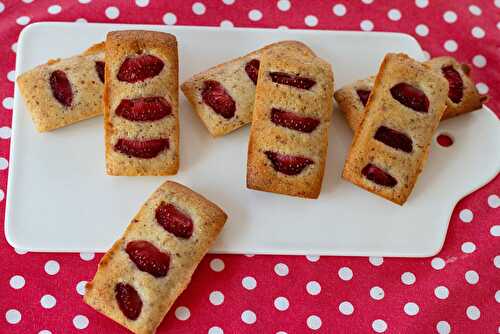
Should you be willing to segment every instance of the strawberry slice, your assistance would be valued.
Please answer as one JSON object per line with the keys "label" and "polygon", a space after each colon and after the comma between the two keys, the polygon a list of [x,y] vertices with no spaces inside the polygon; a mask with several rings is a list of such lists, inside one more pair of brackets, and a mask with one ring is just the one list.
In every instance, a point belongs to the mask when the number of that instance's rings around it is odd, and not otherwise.
{"label": "strawberry slice", "polygon": [[218,114],[227,119],[234,117],[236,109],[236,105],[233,99],[219,82],[214,80],[208,80],[204,82],[204,87],[202,93],[202,98],[204,102],[208,105]]}
{"label": "strawberry slice", "polygon": [[143,303],[138,293],[135,288],[131,285],[126,283],[119,283],[115,285],[115,297],[119,307],[122,312],[128,319],[135,320],[139,317],[142,309]]}
{"label": "strawberry slice", "polygon": [[380,168],[374,165],[369,163],[363,168],[361,173],[369,180],[379,185],[390,187],[394,187],[397,183],[397,180],[391,175]]}
{"label": "strawberry slice", "polygon": [[464,88],[462,79],[459,72],[455,70],[453,66],[449,65],[451,66],[446,66],[442,68],[442,72],[444,76],[447,80],[449,84],[449,91],[448,96],[452,102],[456,103],[460,103],[463,97],[463,90]]}
{"label": "strawberry slice", "polygon": [[155,157],[162,151],[169,148],[169,142],[168,138],[163,139],[143,140],[136,140],[124,139],[120,138],[117,142],[114,147],[115,150],[119,152],[127,155],[133,157],[145,159],[150,159]]}
{"label": "strawberry slice", "polygon": [[363,105],[364,106],[366,106],[367,102],[369,98],[369,96],[371,92],[370,90],[366,90],[358,89],[360,90],[356,90],[357,94]]}
{"label": "strawberry slice", "polygon": [[260,61],[256,59],[253,59],[247,63],[245,67],[245,70],[248,76],[253,82],[256,86],[257,82],[259,69],[260,65]]}
{"label": "strawberry slice", "polygon": [[70,83],[66,75],[66,73],[60,70],[56,70],[51,73],[49,81],[54,98],[65,107],[70,107],[72,103],[73,95],[72,88]]}
{"label": "strawberry slice", "polygon": [[178,237],[186,239],[190,238],[193,232],[193,222],[189,216],[177,209],[174,205],[163,202],[156,208],[155,216],[157,221],[164,229]]}
{"label": "strawberry slice", "polygon": [[405,134],[401,132],[392,129],[385,126],[380,126],[377,130],[374,137],[377,140],[389,146],[407,153],[412,153],[412,139]]}
{"label": "strawberry slice", "polygon": [[295,113],[282,110],[275,108],[271,108],[271,121],[277,125],[301,132],[310,133],[315,130],[320,123],[320,121],[314,118],[300,116]]}
{"label": "strawberry slice", "polygon": [[95,64],[95,68],[101,82],[104,83],[104,78],[105,62],[101,61],[96,61]]}
{"label": "strawberry slice", "polygon": [[154,121],[159,120],[171,114],[171,106],[165,98],[161,97],[147,97],[145,98],[127,99],[123,99],[120,103],[115,112],[119,116],[131,121]]}
{"label": "strawberry slice", "polygon": [[270,151],[266,151],[265,153],[267,157],[271,162],[275,170],[281,173],[291,176],[300,174],[307,166],[315,163],[310,159],[304,157],[288,155]]}
{"label": "strawberry slice", "polygon": [[391,88],[390,91],[393,98],[399,102],[407,107],[412,109],[418,112],[427,113],[429,106],[429,101],[427,97],[424,92],[417,88],[413,86],[406,83],[399,83]]}
{"label": "strawberry slice", "polygon": [[117,75],[118,80],[130,83],[134,83],[143,81],[147,79],[152,78],[158,75],[162,70],[164,66],[164,62],[160,59],[152,55],[148,55],[146,54],[127,58],[121,65]]}
{"label": "strawberry slice", "polygon": [[163,277],[167,275],[169,269],[170,259],[169,254],[162,252],[150,242],[143,240],[135,240],[127,243],[125,250],[132,262],[134,262],[138,269],[142,271],[147,272],[155,277]]}
{"label": "strawberry slice", "polygon": [[270,75],[273,82],[280,84],[287,85],[302,89],[308,90],[317,83],[313,80],[308,78],[290,74],[282,72],[269,72]]}

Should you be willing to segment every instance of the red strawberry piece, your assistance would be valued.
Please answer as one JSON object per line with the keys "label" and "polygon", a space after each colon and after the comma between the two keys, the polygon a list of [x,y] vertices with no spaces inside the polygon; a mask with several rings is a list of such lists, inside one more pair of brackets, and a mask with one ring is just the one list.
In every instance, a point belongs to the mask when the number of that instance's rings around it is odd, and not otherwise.
{"label": "red strawberry piece", "polygon": [[142,309],[143,303],[138,293],[134,287],[129,284],[125,283],[118,283],[115,287],[115,297],[119,307],[122,312],[128,319],[135,320],[139,317]]}
{"label": "red strawberry piece", "polygon": [[50,84],[52,91],[54,97],[58,102],[67,107],[71,106],[73,95],[71,85],[64,71],[56,70],[51,73],[50,78]]}
{"label": "red strawberry piece", "polygon": [[218,114],[227,119],[233,118],[236,110],[236,105],[233,99],[219,82],[214,80],[208,80],[204,82],[204,87],[202,93],[202,98],[204,102],[208,105]]}
{"label": "red strawberry piece", "polygon": [[371,92],[370,90],[365,90],[359,89],[361,90],[356,90],[357,94],[363,105],[364,106],[366,106],[369,96]]}
{"label": "red strawberry piece", "polygon": [[291,176],[300,174],[306,166],[313,164],[312,160],[304,157],[288,155],[270,151],[266,151],[265,153],[268,158],[271,162],[275,170],[284,174]]}
{"label": "red strawberry piece", "polygon": [[276,83],[281,84],[292,86],[298,88],[309,90],[313,86],[317,83],[313,80],[305,77],[301,77],[297,75],[293,75],[281,72],[270,72],[271,80]]}
{"label": "red strawberry piece", "polygon": [[169,269],[170,259],[169,254],[162,252],[150,242],[142,240],[139,240],[128,242],[125,250],[131,260],[137,266],[139,270],[146,272],[156,277],[162,277],[166,276]]}
{"label": "red strawberry piece", "polygon": [[449,85],[449,91],[448,96],[452,102],[456,103],[460,103],[463,97],[463,81],[461,77],[459,72],[455,70],[453,66],[450,65],[442,68],[442,72],[444,76],[448,81]]}
{"label": "red strawberry piece", "polygon": [[393,187],[397,184],[397,180],[392,176],[388,173],[376,166],[372,164],[367,164],[362,170],[362,174],[369,180],[375,183],[380,185],[389,187]]}
{"label": "red strawberry piece", "polygon": [[147,97],[145,98],[127,99],[123,99],[118,106],[115,112],[117,115],[131,121],[154,121],[159,120],[171,114],[171,106],[165,98],[161,97]]}
{"label": "red strawberry piece", "polygon": [[245,67],[245,70],[248,76],[253,82],[255,84],[257,84],[258,75],[260,63],[260,61],[256,59],[253,59],[247,63]]}
{"label": "red strawberry piece", "polygon": [[390,91],[393,98],[399,102],[407,107],[412,109],[418,112],[427,113],[429,106],[429,101],[427,97],[424,92],[417,88],[413,86],[406,83],[399,83],[391,88]]}
{"label": "red strawberry piece", "polygon": [[104,76],[105,62],[101,61],[96,61],[95,64],[95,68],[101,82],[104,83]]}
{"label": "red strawberry piece", "polygon": [[389,146],[407,153],[412,153],[412,139],[403,133],[384,126],[380,126],[377,130],[374,137],[377,140]]}
{"label": "red strawberry piece", "polygon": [[157,207],[155,214],[156,220],[164,229],[178,237],[186,239],[190,238],[193,232],[193,220],[184,213],[177,209],[174,205],[163,202]]}
{"label": "red strawberry piece", "polygon": [[114,147],[115,150],[122,153],[133,157],[147,159],[154,158],[162,151],[169,148],[169,141],[166,137],[165,139],[139,140],[122,139],[118,139],[118,140]]}
{"label": "red strawberry piece", "polygon": [[130,57],[125,60],[121,66],[117,75],[118,80],[133,83],[139,82],[157,76],[162,70],[164,66],[164,62],[160,59],[152,55],[146,55],[139,55],[134,57]]}
{"label": "red strawberry piece", "polygon": [[295,113],[282,110],[276,108],[272,108],[271,113],[271,121],[276,124],[290,129],[300,131],[300,132],[311,133],[320,123],[320,121],[314,118],[300,116]]}

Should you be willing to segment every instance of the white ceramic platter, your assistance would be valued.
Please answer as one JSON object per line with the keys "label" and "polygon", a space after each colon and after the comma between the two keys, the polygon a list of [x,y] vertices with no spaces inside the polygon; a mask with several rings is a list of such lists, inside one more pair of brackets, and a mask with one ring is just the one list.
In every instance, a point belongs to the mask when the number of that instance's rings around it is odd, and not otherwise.
{"label": "white ceramic platter", "polygon": [[[237,253],[397,256],[430,256],[439,251],[444,240],[451,212],[457,201],[492,178],[499,170],[500,130],[496,116],[487,109],[444,122],[438,130],[451,134],[456,143],[448,149],[433,143],[428,163],[409,201],[402,208],[341,180],[341,171],[352,136],[342,116],[335,110],[322,194],[318,200],[307,200],[248,190],[245,185],[248,127],[222,138],[212,139],[181,93],[181,168],[179,174],[170,178],[191,187],[216,202],[226,210],[230,218],[212,252]],[[121,233],[146,198],[167,178],[163,177],[110,177],[105,175],[102,122],[100,117],[46,134],[37,134],[16,88],[15,96],[5,230],[8,242],[16,248],[34,251],[105,251]],[[419,60],[423,59],[422,51],[415,39],[405,34],[323,31],[207,28],[100,24],[39,23],[24,28],[18,43],[16,69],[19,74],[51,58],[71,56],[104,39],[108,31],[120,29],[149,29],[174,33],[178,38],[181,80],[219,63],[279,40],[292,39],[304,41],[319,55],[332,63],[337,87],[375,73],[385,52],[402,51]]]}

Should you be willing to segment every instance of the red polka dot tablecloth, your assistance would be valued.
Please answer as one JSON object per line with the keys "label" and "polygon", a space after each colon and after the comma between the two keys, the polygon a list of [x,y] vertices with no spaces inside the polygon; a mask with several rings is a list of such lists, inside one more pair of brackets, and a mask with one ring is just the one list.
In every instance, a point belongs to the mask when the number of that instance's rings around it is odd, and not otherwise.
{"label": "red polka dot tablecloth", "polygon": [[[188,289],[177,301],[158,330],[159,333],[365,333],[500,333],[500,176],[459,203],[454,210],[443,250],[435,258],[422,259],[298,256],[208,255],[199,266]],[[419,0],[384,1],[380,0],[333,1],[265,0],[173,0],[169,1],[81,0],[0,0],[0,170],[0,210],[4,216],[15,71],[16,43],[20,30],[28,24],[39,21],[103,22],[238,27],[299,28],[404,32],[415,36],[429,57],[448,54],[472,65],[478,90],[491,96],[488,106],[499,114],[500,62],[500,0],[441,1]],[[0,252],[0,333],[123,333],[127,331],[82,303],[85,282],[93,277],[100,255],[90,253],[72,254],[44,254],[12,249],[6,242],[1,223]]]}

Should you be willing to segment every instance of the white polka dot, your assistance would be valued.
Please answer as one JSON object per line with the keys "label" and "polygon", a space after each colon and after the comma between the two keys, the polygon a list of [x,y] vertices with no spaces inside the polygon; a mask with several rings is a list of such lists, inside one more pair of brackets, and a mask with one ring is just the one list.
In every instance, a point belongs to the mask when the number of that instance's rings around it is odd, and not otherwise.
{"label": "white polka dot", "polygon": [[288,30],[289,28],[287,26],[281,25],[276,28],[279,30]]}
{"label": "white polka dot", "polygon": [[333,13],[337,16],[344,16],[346,14],[347,10],[345,6],[346,5],[341,4],[337,4],[333,6]]}
{"label": "white polka dot", "polygon": [[287,298],[280,296],[281,297],[277,297],[274,301],[274,305],[276,309],[280,311],[284,311],[288,309],[289,307],[289,302]]}
{"label": "white polka dot", "polygon": [[354,307],[351,303],[347,301],[344,301],[340,303],[338,308],[341,314],[342,313],[344,315],[351,315],[354,311]]}
{"label": "white polka dot", "polygon": [[320,256],[314,255],[306,255],[306,259],[311,262],[317,262],[320,258]]}
{"label": "white polka dot", "polygon": [[370,296],[375,300],[380,300],[384,298],[385,294],[384,290],[380,287],[379,286],[375,286],[370,289]]}
{"label": "white polka dot", "polygon": [[4,197],[5,199],[5,194],[3,190],[0,189],[0,201],[3,201]]}
{"label": "white polka dot", "polygon": [[342,280],[347,281],[351,280],[353,276],[353,274],[352,270],[348,267],[343,267],[339,269],[338,274],[338,275]]}
{"label": "white polka dot", "polygon": [[224,4],[229,5],[231,5],[235,3],[235,0],[222,0]]}
{"label": "white polka dot", "polygon": [[[256,255],[254,254],[245,254],[245,256],[251,258],[249,257],[253,257]],[[232,26],[232,21],[231,24]]]}
{"label": "white polka dot", "polygon": [[4,97],[2,104],[5,109],[9,109],[9,110],[13,108],[13,98],[11,97],[6,97],[5,99]]}
{"label": "white polka dot", "polygon": [[190,318],[190,309],[184,306],[180,306],[176,308],[175,313],[175,317],[179,320],[184,321]]}
{"label": "white polka dot", "polygon": [[200,2],[195,2],[192,6],[192,11],[197,15],[202,15],[206,12],[206,8],[204,4]]}
{"label": "white polka dot", "polygon": [[248,16],[251,21],[258,21],[262,19],[263,15],[261,11],[256,9],[251,9],[253,10],[249,11]]}
{"label": "white polka dot", "polygon": [[400,20],[402,16],[401,12],[397,9],[392,9],[388,11],[387,15],[390,20],[394,21],[398,21]]}
{"label": "white polka dot", "polygon": [[448,334],[451,332],[451,328],[450,324],[446,321],[440,321],[436,324],[436,328],[439,334]]}
{"label": "white polka dot", "polygon": [[56,298],[51,295],[47,294],[41,297],[43,298],[40,299],[40,303],[42,307],[46,309],[50,309],[54,307],[56,304]]}
{"label": "white polka dot", "polygon": [[216,272],[220,272],[224,270],[225,266],[224,262],[220,259],[218,258],[214,258],[216,259],[211,260],[210,264],[210,268],[214,271]]}
{"label": "white polka dot", "polygon": [[284,331],[279,331],[277,332],[275,333],[277,334],[288,334]]}
{"label": "white polka dot", "polygon": [[476,247],[474,243],[470,242],[464,242],[461,247],[462,252],[469,254],[474,252],[476,249]]}
{"label": "white polka dot", "polygon": [[446,11],[443,15],[443,17],[444,21],[451,24],[452,23],[456,22],[458,17],[457,18],[457,14],[453,11]]}
{"label": "white polka dot", "polygon": [[35,0],[22,0],[22,2],[27,3],[28,3],[28,4],[33,2]]}
{"label": "white polka dot", "polygon": [[111,6],[106,8],[105,13],[106,17],[110,19],[115,19],[119,17],[120,13],[119,9],[117,7]]}
{"label": "white polka dot", "polygon": [[4,10],[5,9],[5,5],[1,2],[0,3],[0,12],[1,14]]}
{"label": "white polka dot", "polygon": [[234,27],[234,24],[229,20],[224,20],[220,22],[220,27],[225,28],[230,28]]}
{"label": "white polka dot", "polygon": [[58,14],[62,11],[62,7],[58,5],[53,5],[51,6],[47,9],[47,10],[49,14],[54,15]]}
{"label": "white polka dot", "polygon": [[256,289],[257,283],[254,277],[249,276],[242,278],[242,285],[245,289],[250,290]]}
{"label": "white polka dot", "polygon": [[7,169],[9,164],[8,165],[8,160],[7,160],[4,158],[0,158],[0,170],[4,170]]}
{"label": "white polka dot", "polygon": [[448,298],[449,294],[449,291],[447,287],[443,286],[439,286],[435,288],[434,292],[435,296],[439,299],[444,299]]}
{"label": "white polka dot", "polygon": [[80,329],[84,329],[88,327],[89,323],[89,321],[87,317],[83,315],[76,315],[73,319],[73,324],[75,328]]}
{"label": "white polka dot", "polygon": [[37,333],[39,334],[52,334],[52,332],[48,330],[42,330]]}
{"label": "white polka dot", "polygon": [[466,312],[467,317],[472,320],[476,320],[480,318],[480,310],[474,305],[470,305],[472,306],[467,307]]}
{"label": "white polka dot", "polygon": [[208,334],[224,334],[224,332],[221,328],[217,326],[215,326],[211,327],[208,331]]}
{"label": "white polka dot", "polygon": [[7,75],[7,79],[12,82],[16,81],[15,80],[15,71],[13,70],[11,71],[9,71]]}
{"label": "white polka dot", "polygon": [[361,29],[364,31],[370,31],[374,29],[374,25],[372,21],[368,20],[363,20],[360,24]]}
{"label": "white polka dot", "polygon": [[469,223],[472,221],[473,217],[473,213],[471,210],[467,209],[462,209],[459,214],[459,218],[465,223]]}
{"label": "white polka dot", "polygon": [[486,58],[482,55],[477,55],[475,56],[474,56],[472,61],[475,67],[482,68],[486,66],[487,62]]}
{"label": "white polka dot", "polygon": [[497,290],[495,294],[495,299],[497,303],[500,303],[500,290]]}
{"label": "white polka dot", "polygon": [[14,249],[15,252],[20,255],[23,255],[28,253],[28,251],[19,249]]}
{"label": "white polka dot", "polygon": [[415,0],[415,5],[420,8],[424,8],[427,7],[429,3],[428,0]]}
{"label": "white polka dot", "polygon": [[479,93],[482,94],[487,94],[489,90],[489,87],[484,83],[480,82],[476,84],[476,87]]}
{"label": "white polka dot", "polygon": [[168,25],[174,25],[176,23],[177,19],[176,15],[173,13],[168,12],[164,14],[163,18],[163,22]]}
{"label": "white polka dot", "polygon": [[11,309],[7,311],[5,315],[6,321],[10,324],[16,324],[20,322],[22,317],[20,312],[18,310],[14,309]]}
{"label": "white polka dot", "polygon": [[427,25],[423,24],[420,24],[416,26],[415,31],[419,36],[423,36],[424,37],[428,35],[429,33],[429,29]]}
{"label": "white polka dot", "polygon": [[446,264],[444,260],[443,259],[439,257],[434,257],[431,262],[431,266],[436,270],[440,270],[444,268]]}
{"label": "white polka dot", "polygon": [[449,52],[455,52],[457,50],[458,46],[457,42],[453,40],[447,40],[444,44],[444,48]]}
{"label": "white polka dot", "polygon": [[277,2],[277,6],[279,10],[283,11],[287,11],[291,8],[291,4],[289,0],[280,0]]}
{"label": "white polka dot", "polygon": [[149,5],[149,0],[135,0],[136,5],[139,7],[145,7]]}
{"label": "white polka dot", "polygon": [[74,21],[77,23],[87,23],[88,21],[84,18],[79,18]]}
{"label": "white polka dot", "polygon": [[91,2],[91,0],[78,0],[79,2],[79,3],[83,4],[87,4]]}
{"label": "white polka dot", "polygon": [[60,269],[60,266],[58,262],[54,260],[50,260],[46,262],[44,268],[46,273],[50,275],[54,275],[58,273]]}
{"label": "white polka dot", "polygon": [[312,15],[307,15],[304,20],[305,24],[309,27],[313,27],[317,26],[318,22],[318,18],[316,16]]}
{"label": "white polka dot", "polygon": [[485,31],[480,27],[476,27],[478,26],[474,27],[473,28],[471,31],[471,35],[472,33],[473,37],[480,39],[484,37],[485,37]]}
{"label": "white polka dot", "polygon": [[425,50],[421,51],[423,52],[424,58],[425,61],[430,60],[431,57],[429,52]]}
{"label": "white polka dot", "polygon": [[30,21],[30,17],[26,16],[21,16],[16,19],[16,23],[19,25],[27,25]]}
{"label": "white polka dot", "polygon": [[369,257],[369,262],[374,266],[380,266],[382,265],[384,261],[383,257]]}
{"label": "white polka dot", "polygon": [[94,259],[95,255],[94,253],[88,252],[83,252],[81,253],[80,254],[80,258],[85,261],[90,261]]}
{"label": "white polka dot", "polygon": [[371,4],[376,0],[360,0],[365,4]]}
{"label": "white polka dot", "polygon": [[494,3],[497,8],[500,8],[500,0],[495,0]]}
{"label": "white polka dot", "polygon": [[85,294],[86,290],[86,285],[87,281],[84,280],[77,283],[76,288],[77,293],[83,296]]}
{"label": "white polka dot", "polygon": [[287,265],[283,263],[279,263],[275,265],[274,269],[275,273],[279,276],[284,276],[288,275],[289,271],[289,269]]}
{"label": "white polka dot", "polygon": [[465,279],[469,284],[474,285],[478,283],[479,281],[479,275],[476,271],[472,270],[470,270],[465,273]]}
{"label": "white polka dot", "polygon": [[25,280],[23,276],[19,275],[15,275],[11,277],[9,283],[12,288],[17,290],[23,288],[25,284]]}
{"label": "white polka dot", "polygon": [[481,8],[475,5],[470,5],[469,8],[470,13],[474,15],[478,16],[482,14],[482,12]]}
{"label": "white polka dot", "polygon": [[322,324],[322,322],[321,318],[315,315],[312,315],[308,317],[306,322],[308,327],[313,330],[316,330],[320,328]]}
{"label": "white polka dot", "polygon": [[387,323],[384,320],[380,319],[378,319],[372,322],[372,327],[374,331],[378,333],[382,333],[386,331],[388,326],[387,327]]}
{"label": "white polka dot", "polygon": [[412,302],[409,302],[404,305],[404,311],[407,315],[412,316],[416,315],[419,311],[419,307],[416,303]]}
{"label": "white polka dot", "polygon": [[494,261],[493,259],[494,265],[495,267],[500,269],[500,255],[496,255],[498,256],[495,256]]}
{"label": "white polka dot", "polygon": [[489,196],[487,200],[488,204],[491,208],[496,208],[500,207],[500,197],[498,195],[494,194],[493,194]]}
{"label": "white polka dot", "polygon": [[244,323],[249,324],[254,324],[256,321],[256,315],[253,311],[249,310],[245,310],[241,315],[241,319]]}
{"label": "white polka dot", "polygon": [[212,304],[216,306],[221,305],[224,301],[224,296],[222,292],[218,291],[212,291],[209,296],[209,300],[211,303]]}
{"label": "white polka dot", "polygon": [[495,237],[499,237],[500,235],[500,225],[495,225],[490,228],[490,234]]}
{"label": "white polka dot", "polygon": [[306,288],[307,292],[311,295],[318,295],[321,291],[321,285],[316,281],[311,281],[307,283]]}
{"label": "white polka dot", "polygon": [[403,284],[407,285],[411,285],[415,283],[416,279],[415,275],[411,272],[406,272],[401,275],[401,280]]}
{"label": "white polka dot", "polygon": [[500,29],[500,21],[499,21],[496,26],[499,31]]}
{"label": "white polka dot", "polygon": [[17,50],[17,49],[17,42],[16,42],[11,45],[11,49],[15,54]]}

